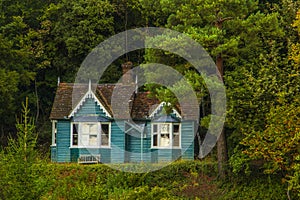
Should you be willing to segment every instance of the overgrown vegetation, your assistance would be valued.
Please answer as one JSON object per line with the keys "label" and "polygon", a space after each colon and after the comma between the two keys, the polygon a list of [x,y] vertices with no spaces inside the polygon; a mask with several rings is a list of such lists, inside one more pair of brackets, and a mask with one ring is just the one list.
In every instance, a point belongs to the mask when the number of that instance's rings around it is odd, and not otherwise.
{"label": "overgrown vegetation", "polygon": [[[45,1],[0,0],[0,158],[0,199],[73,199],[86,198],[135,199],[167,198],[258,199],[295,199],[300,197],[300,123],[300,95],[300,5],[298,0],[193,0],[189,1],[173,0],[56,0]],[[229,160],[226,178],[222,182],[216,174],[214,162],[183,162],[175,163],[157,172],[139,175],[118,172],[101,165],[86,166],[49,164],[47,153],[51,139],[51,130],[48,118],[59,76],[63,82],[72,82],[81,63],[92,48],[114,34],[130,29],[145,26],[163,27],[185,33],[202,45],[216,61],[222,61],[227,97],[227,112],[225,130],[228,147]],[[201,114],[200,139],[205,136],[205,127],[210,117],[210,99],[202,79],[185,60],[169,52],[148,49],[129,53],[113,63],[99,82],[116,82],[121,75],[120,64],[131,59],[135,66],[144,63],[160,63],[169,65],[184,75],[201,100]],[[145,87],[160,99],[173,103],[176,99],[166,88],[155,85],[149,85]],[[15,115],[20,112],[19,106],[26,96],[30,99],[23,105],[23,114],[15,127]],[[152,40],[170,42],[161,37],[157,37]],[[29,107],[34,118],[28,117]]]}
{"label": "overgrown vegetation", "polygon": [[[3,199],[150,199],[242,199],[286,199],[285,195],[286,189],[279,176],[264,175],[260,172],[252,172],[248,177],[242,178],[231,175],[225,180],[219,180],[217,176],[217,164],[208,158],[202,161],[177,161],[157,171],[150,171],[143,174],[122,172],[111,168],[103,164],[91,165],[65,164],[52,164],[48,162],[40,156],[36,147],[37,136],[33,119],[29,116],[28,101],[26,99],[21,117],[16,124],[18,132],[16,139],[10,138],[8,147],[0,151],[0,198]],[[124,166],[134,164],[121,164]],[[291,193],[292,197],[297,194]]]}

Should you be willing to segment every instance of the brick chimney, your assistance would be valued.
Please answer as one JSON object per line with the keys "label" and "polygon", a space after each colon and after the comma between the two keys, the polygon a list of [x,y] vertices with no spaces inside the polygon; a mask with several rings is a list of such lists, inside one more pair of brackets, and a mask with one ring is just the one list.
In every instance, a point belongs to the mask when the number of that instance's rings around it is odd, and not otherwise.
{"label": "brick chimney", "polygon": [[123,76],[122,81],[123,84],[132,84],[134,83],[133,76],[131,72],[129,72],[132,68],[133,65],[132,62],[129,61],[123,64],[122,65]]}

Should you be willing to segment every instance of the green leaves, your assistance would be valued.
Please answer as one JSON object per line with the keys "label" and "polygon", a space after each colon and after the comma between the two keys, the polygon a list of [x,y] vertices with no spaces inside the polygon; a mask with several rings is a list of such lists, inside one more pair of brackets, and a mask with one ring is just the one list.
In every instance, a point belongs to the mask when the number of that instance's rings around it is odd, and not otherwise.
{"label": "green leaves", "polygon": [[46,186],[47,181],[42,181],[40,177],[41,173],[44,169],[36,149],[37,135],[35,131],[35,126],[33,122],[33,118],[29,117],[28,98],[23,106],[23,109],[21,118],[17,122],[16,126],[17,130],[17,138],[10,138],[9,141],[8,147],[6,147],[4,151],[0,151],[0,163],[1,167],[0,172],[0,184],[1,188],[0,193],[0,197],[4,199],[38,199],[42,194],[40,189]]}

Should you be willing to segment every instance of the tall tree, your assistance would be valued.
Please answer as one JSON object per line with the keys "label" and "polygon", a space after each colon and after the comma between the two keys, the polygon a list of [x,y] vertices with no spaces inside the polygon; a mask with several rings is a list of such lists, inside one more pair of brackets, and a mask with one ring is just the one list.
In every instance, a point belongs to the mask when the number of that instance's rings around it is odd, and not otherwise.
{"label": "tall tree", "polygon": [[[14,1],[0,0],[0,14],[1,12],[0,21],[0,55],[1,59],[0,63],[3,86],[0,93],[8,97],[1,105],[0,110],[5,110],[2,116],[6,116],[5,120],[1,120],[0,127],[1,125],[1,134],[7,131],[13,131],[13,122],[14,114],[18,107],[21,101],[23,101],[25,96],[30,95],[32,82],[35,78],[37,67],[37,63],[35,59],[36,56],[34,52],[33,37],[33,33],[40,27],[38,20],[46,3],[44,2],[34,0],[30,1]],[[17,91],[19,95],[15,95]]]}
{"label": "tall tree", "polygon": [[[246,28],[248,27],[243,26],[248,19],[257,9],[257,1],[206,1],[194,0],[189,2],[180,2],[160,1],[159,5],[167,16],[166,23],[164,26],[187,34],[197,41],[206,48],[212,57],[214,57],[216,62],[221,79],[223,79],[224,68],[226,71],[231,70],[238,66],[240,62],[246,62],[249,56],[245,57],[239,56],[238,52],[245,51],[248,47],[242,46],[244,42],[240,40],[243,31],[241,27]],[[218,159],[220,176],[224,177],[227,160],[227,149],[224,131],[219,138],[218,147]],[[153,53],[146,57],[150,57],[152,62],[156,57],[160,57],[165,59],[166,53]],[[184,68],[185,64],[178,65],[178,60],[175,56],[174,66],[177,66],[177,69],[181,68],[181,71],[185,71]],[[242,47],[242,49],[238,49],[238,47]]]}

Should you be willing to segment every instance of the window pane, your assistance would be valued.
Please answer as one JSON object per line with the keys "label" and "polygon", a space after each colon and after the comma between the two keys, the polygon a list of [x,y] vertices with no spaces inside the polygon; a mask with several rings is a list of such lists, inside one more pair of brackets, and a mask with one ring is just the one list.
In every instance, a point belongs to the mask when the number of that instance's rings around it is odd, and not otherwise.
{"label": "window pane", "polygon": [[73,134],[72,132],[73,138],[72,137],[73,144],[71,145],[78,145],[78,124],[73,124]]}
{"label": "window pane", "polygon": [[169,133],[169,124],[161,124],[160,128],[162,129],[160,129],[161,133]]}
{"label": "window pane", "polygon": [[104,133],[108,135],[109,131],[109,125],[107,124],[101,124],[101,129],[103,134]]}
{"label": "window pane", "polygon": [[73,135],[73,145],[78,145],[78,135]]}
{"label": "window pane", "polygon": [[89,145],[89,135],[81,135],[80,145],[87,146]]}
{"label": "window pane", "polygon": [[176,136],[174,133],[173,138],[173,146],[175,147],[179,147],[179,137],[180,139],[179,134],[176,134]]}
{"label": "window pane", "polygon": [[153,135],[153,146],[157,146],[157,138],[158,140],[157,136],[158,135]]}
{"label": "window pane", "polygon": [[101,145],[105,146],[109,146],[109,124],[101,124]]}
{"label": "window pane", "polygon": [[53,127],[52,131],[53,131],[52,135],[53,139],[52,137],[52,143],[53,145],[56,144],[57,130],[57,123],[55,120],[53,123]]}
{"label": "window pane", "polygon": [[179,133],[179,126],[180,125],[176,124],[174,125],[173,126],[173,132],[175,133]]}
{"label": "window pane", "polygon": [[98,132],[98,124],[96,123],[94,124],[90,124],[90,130],[89,134],[97,134]]}
{"label": "window pane", "polygon": [[89,134],[90,130],[90,125],[88,124],[81,124],[81,133],[84,134]]}
{"label": "window pane", "polygon": [[158,132],[157,128],[158,129],[156,124],[154,124],[153,127],[153,133],[157,133]]}
{"label": "window pane", "polygon": [[168,134],[161,134],[160,142],[160,146],[163,147],[168,147],[170,144],[170,135]]}
{"label": "window pane", "polygon": [[109,144],[109,139],[108,135],[102,134],[101,145],[104,146],[108,146]]}
{"label": "window pane", "polygon": [[180,135],[179,131],[180,132],[179,126],[180,125],[177,124],[173,125],[173,147],[179,147],[180,139]]}
{"label": "window pane", "polygon": [[97,135],[90,135],[89,141],[89,145],[93,146],[97,146]]}

